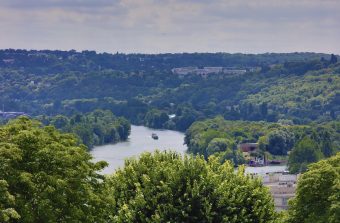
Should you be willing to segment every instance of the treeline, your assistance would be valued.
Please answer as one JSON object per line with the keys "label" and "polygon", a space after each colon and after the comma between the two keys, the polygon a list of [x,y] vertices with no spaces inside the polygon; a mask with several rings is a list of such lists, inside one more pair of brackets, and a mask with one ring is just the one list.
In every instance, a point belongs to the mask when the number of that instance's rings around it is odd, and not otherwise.
{"label": "treeline", "polygon": [[[328,122],[339,118],[339,104],[340,66],[335,55],[301,53],[248,55],[242,54],[175,54],[149,55],[97,54],[93,52],[36,51],[4,50],[0,54],[3,61],[0,67],[0,104],[5,106],[5,111],[23,111],[33,116],[44,114],[50,116],[61,114],[71,116],[77,113],[86,113],[98,109],[111,110],[116,116],[123,116],[133,123],[146,125],[157,128],[168,128],[184,131],[195,121],[222,115],[227,119],[234,120],[266,121],[273,122],[284,119],[295,124],[306,124],[313,121]],[[258,71],[237,75],[214,74],[203,77],[193,74],[182,77],[171,73],[171,68],[182,66],[236,66],[240,67],[259,66]]]}
{"label": "treeline", "polygon": [[195,154],[200,154],[207,158],[211,155],[221,157],[223,162],[226,159],[233,161],[235,165],[242,163],[242,155],[238,147],[239,144],[246,143],[258,143],[258,150],[254,152],[253,156],[262,156],[266,155],[269,158],[273,156],[288,156],[288,162],[289,170],[293,173],[306,171],[308,164],[334,155],[340,149],[340,135],[339,122],[328,123],[327,125],[287,125],[287,123],[251,122],[247,121],[230,121],[224,120],[221,116],[217,118],[196,122],[186,131],[185,142],[188,147],[188,151]]}
{"label": "treeline", "polygon": [[330,58],[330,54],[312,53],[277,53],[255,54],[250,54],[210,53],[181,53],[173,54],[169,53],[161,54],[129,54],[117,53],[113,54],[105,53],[97,53],[94,51],[86,51],[78,52],[74,50],[66,51],[54,50],[34,50],[6,49],[0,51],[0,67],[7,67],[24,69],[28,73],[32,73],[40,75],[63,73],[69,71],[78,71],[82,72],[97,71],[104,69],[111,69],[126,72],[162,70],[170,70],[175,67],[198,66],[259,66],[277,63],[282,63],[292,61],[298,62],[319,59],[323,57],[327,60]]}
{"label": "treeline", "polygon": [[297,196],[291,201],[288,212],[279,214],[275,212],[273,201],[269,191],[260,181],[246,174],[243,166],[236,170],[228,161],[222,165],[215,157],[207,161],[201,156],[184,156],[171,152],[144,153],[137,159],[126,160],[125,166],[111,175],[105,176],[98,174],[108,163],[102,162],[94,163],[85,146],[77,144],[77,139],[70,134],[61,133],[51,126],[45,126],[38,122],[22,117],[0,127],[0,222],[82,222],[86,223],[101,222],[230,222],[238,223],[251,222],[282,223],[297,223],[322,222],[337,223],[339,218],[338,206],[339,202],[338,190],[340,154],[310,166],[310,170],[301,176],[298,183]]}
{"label": "treeline", "polygon": [[89,149],[96,145],[100,145],[104,144],[113,143],[126,140],[130,134],[131,126],[130,122],[124,118],[120,117],[116,117],[111,111],[105,110],[96,110],[90,113],[82,114],[78,114],[68,117],[63,115],[59,115],[52,117],[40,116],[37,118],[46,125],[52,125],[63,132],[72,133],[79,137],[82,143],[86,145]]}

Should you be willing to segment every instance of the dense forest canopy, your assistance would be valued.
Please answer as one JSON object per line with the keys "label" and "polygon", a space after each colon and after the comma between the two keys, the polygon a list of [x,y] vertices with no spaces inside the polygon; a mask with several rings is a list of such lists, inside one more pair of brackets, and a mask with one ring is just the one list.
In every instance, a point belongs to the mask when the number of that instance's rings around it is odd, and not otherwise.
{"label": "dense forest canopy", "polygon": [[[100,54],[90,51],[41,51],[11,50],[0,50],[0,104],[4,106],[5,111],[22,111],[34,116],[43,114],[51,116],[62,114],[69,116],[78,113],[90,112],[98,108],[111,111],[118,116],[123,116],[135,124],[143,124],[151,127],[175,129],[185,131],[194,121],[221,115],[227,119],[234,120],[268,121],[273,122],[284,119],[297,124],[304,124],[312,121],[325,122],[338,119],[339,113],[339,104],[340,66],[335,55],[307,53],[269,54],[234,54],[220,53],[166,54],[151,55],[143,54]],[[248,69],[246,73],[238,74],[217,73],[206,75],[190,74],[183,76],[173,73],[170,69],[187,66],[204,67],[210,66],[225,67],[233,67],[237,69]],[[248,67],[257,68],[249,71]]]}
{"label": "dense forest canopy", "polygon": [[43,115],[36,117],[46,125],[51,125],[64,132],[71,133],[75,134],[79,138],[81,143],[85,144],[88,148],[92,148],[95,145],[100,145],[104,144],[113,143],[126,140],[130,134],[131,126],[130,122],[124,118],[120,117],[116,117],[111,111],[106,110],[106,111],[97,109],[92,112],[83,114],[75,114],[69,118],[63,115],[57,115],[52,117],[48,117]]}

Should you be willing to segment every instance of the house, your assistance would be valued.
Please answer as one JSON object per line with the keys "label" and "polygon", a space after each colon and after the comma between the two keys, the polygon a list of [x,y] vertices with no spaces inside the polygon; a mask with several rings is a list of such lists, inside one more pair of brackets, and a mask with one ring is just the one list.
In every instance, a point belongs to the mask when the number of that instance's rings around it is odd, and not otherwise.
{"label": "house", "polygon": [[243,152],[252,152],[258,149],[259,145],[258,147],[258,143],[243,143],[239,145],[240,150]]}

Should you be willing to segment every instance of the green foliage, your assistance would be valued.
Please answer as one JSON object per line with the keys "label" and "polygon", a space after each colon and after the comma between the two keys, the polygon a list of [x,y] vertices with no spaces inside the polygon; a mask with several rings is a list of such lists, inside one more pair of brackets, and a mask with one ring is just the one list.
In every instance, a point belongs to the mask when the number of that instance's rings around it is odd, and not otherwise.
{"label": "green foliage", "polygon": [[261,222],[265,223],[276,222],[277,216],[274,210],[273,202],[268,189],[264,187],[260,181],[252,179],[244,173],[244,169],[240,168],[238,172],[234,172],[234,168],[229,162],[222,165],[215,159],[211,159],[207,162],[201,157],[186,156],[182,157],[174,152],[155,152],[154,154],[146,153],[142,154],[138,160],[127,160],[124,168],[117,171],[108,179],[108,190],[116,199],[111,221],[116,222],[231,222],[235,223],[254,222]]}
{"label": "green foliage", "polygon": [[107,199],[101,195],[103,177],[97,173],[108,164],[104,162],[93,163],[91,155],[86,150],[85,146],[78,146],[76,138],[69,134],[61,134],[52,126],[42,127],[41,123],[22,117],[12,121],[8,124],[0,127],[0,218],[2,222],[14,218],[20,217],[20,222],[99,222]]}
{"label": "green foliage", "polygon": [[289,167],[289,171],[292,173],[299,173],[303,172],[307,170],[307,165],[311,163],[319,161],[319,160],[324,157],[317,143],[313,140],[308,137],[305,137],[297,143],[289,155],[288,165]]}
{"label": "green foliage", "polygon": [[[290,172],[294,173],[303,172],[307,170],[307,165],[310,163],[316,162],[323,158],[327,158],[333,156],[338,151],[337,147],[339,144],[339,132],[335,124],[332,126],[327,125],[323,126],[317,126],[304,132],[292,150],[289,155],[288,164]],[[308,132],[310,133],[308,136]]]}
{"label": "green foliage", "polygon": [[169,118],[166,112],[163,112],[156,109],[149,110],[146,114],[144,122],[145,124],[146,125],[153,128],[164,128],[166,123],[169,119]]}
{"label": "green foliage", "polygon": [[[280,114],[280,118],[293,120],[296,124],[309,122],[312,120],[327,121],[337,118],[331,113],[339,110],[339,105],[338,101],[339,95],[340,78],[338,74],[330,74],[328,70],[322,70],[318,72],[308,73],[302,76],[286,76],[283,78],[278,78],[276,77],[266,81],[262,80],[258,85],[263,85],[264,89],[254,94],[249,94],[244,101],[256,105],[264,102],[268,102],[268,111],[274,111]],[[328,116],[324,114],[328,112]]]}
{"label": "green foliage", "polygon": [[47,120],[46,122],[65,132],[72,133],[76,134],[79,138],[86,146],[90,148],[96,145],[111,143],[115,143],[119,141],[123,141],[127,139],[130,134],[131,126],[129,121],[121,117],[117,118],[111,111],[96,110],[94,111],[83,115],[79,114],[74,115],[70,118],[62,115],[58,115]]}
{"label": "green foliage", "polygon": [[230,151],[231,142],[224,138],[215,138],[211,139],[208,145],[206,150],[207,152],[207,156],[209,156],[215,153],[220,152],[226,151],[228,148]]}
{"label": "green foliage", "polygon": [[246,162],[241,151],[239,150],[231,149],[229,148],[224,151],[219,153],[215,153],[214,155],[218,157],[220,161],[220,163],[225,163],[223,162],[230,161],[234,166],[238,166],[242,164],[245,164]]}
{"label": "green foliage", "polygon": [[[235,164],[244,162],[244,160],[240,159],[241,155],[237,148],[238,144],[249,142],[258,143],[260,151],[256,152],[261,154],[270,152],[269,156],[287,156],[287,152],[291,151],[292,156],[290,165],[295,167],[291,169],[294,172],[300,170],[301,165],[305,166],[310,162],[318,161],[322,157],[328,157],[334,155],[340,139],[340,132],[336,121],[327,125],[285,125],[278,123],[259,122],[233,121],[225,120],[221,117],[215,117],[217,118],[196,122],[186,131],[185,142],[188,147],[188,151],[192,153],[204,155],[206,158],[210,155],[215,155],[219,157],[225,157],[222,160],[228,159],[233,160]],[[316,144],[317,151],[321,151],[321,156],[313,153],[309,155],[316,155],[317,159],[310,161],[304,156],[300,156],[301,154],[309,154],[305,150],[304,142],[298,145],[306,136]],[[310,151],[314,151],[314,147],[310,147]],[[297,155],[300,159],[292,158]]]}
{"label": "green foliage", "polygon": [[308,171],[299,178],[298,185],[295,198],[290,202],[290,206],[288,212],[287,223],[311,223],[309,222],[318,223],[338,223],[340,218],[340,152],[338,154],[328,159],[320,161],[309,166]]}
{"label": "green foliage", "polygon": [[206,158],[210,155],[216,155],[220,157],[223,162],[226,159],[234,161],[235,165],[245,162],[240,152],[237,148],[237,144],[245,142],[256,142],[260,136],[265,135],[269,130],[267,129],[275,127],[270,125],[272,124],[261,122],[227,121],[220,117],[209,119],[204,121],[196,122],[186,131],[185,142],[188,147],[188,151],[197,154],[203,154]]}
{"label": "green foliage", "polygon": [[[220,115],[230,120],[269,121],[285,120],[298,124],[305,124],[315,120],[319,122],[337,120],[339,108],[340,65],[336,61],[336,56],[308,53],[251,55],[218,53],[214,54],[167,54],[161,55],[125,54],[100,54],[84,52],[5,50],[0,50],[0,104],[4,104],[7,110],[26,112],[32,116],[44,114],[50,116],[61,114],[71,116],[77,113],[87,113],[96,109],[111,110],[116,116],[123,116],[133,123],[159,128],[171,128],[184,131],[195,121]],[[243,68],[258,67],[257,71],[249,71],[242,75],[224,74],[212,74],[205,78],[198,75],[187,75],[183,78],[171,72],[172,68],[185,66],[222,66]],[[16,60],[11,64],[6,64],[1,60],[10,58]],[[167,121],[167,115],[176,114],[175,118]]]}
{"label": "green foliage", "polygon": [[294,134],[287,129],[278,129],[280,130],[275,130],[269,133],[267,139],[268,137],[268,150],[271,154],[276,155],[287,155],[287,153],[293,146],[295,142],[295,138]]}
{"label": "green foliage", "polygon": [[[8,222],[12,219],[19,219],[20,217],[13,207],[14,205],[14,196],[9,193],[8,190],[8,183],[4,180],[0,180],[0,222]],[[4,155],[6,154],[2,154],[2,150],[0,148],[0,155]]]}

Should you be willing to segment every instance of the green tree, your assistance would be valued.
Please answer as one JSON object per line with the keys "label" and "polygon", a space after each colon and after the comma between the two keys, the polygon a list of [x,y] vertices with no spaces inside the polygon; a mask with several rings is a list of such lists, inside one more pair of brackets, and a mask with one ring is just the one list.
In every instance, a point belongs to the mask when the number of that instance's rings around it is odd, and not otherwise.
{"label": "green tree", "polygon": [[62,115],[58,115],[54,117],[53,117],[50,123],[51,124],[57,128],[59,129],[66,128],[69,123],[69,121],[67,117]]}
{"label": "green tree", "polygon": [[119,122],[118,131],[119,135],[121,140],[126,140],[130,134],[131,130],[131,125],[129,121],[127,119],[123,118],[119,117],[121,118],[118,118],[118,124]]}
{"label": "green tree", "polygon": [[[14,196],[9,193],[8,190],[8,183],[4,180],[0,180],[0,222],[8,222],[12,219],[19,219],[20,217],[13,207],[14,205]],[[1,150],[1,148],[0,147],[0,156],[4,156],[7,155],[2,152],[5,152]]]}
{"label": "green tree", "polygon": [[302,175],[299,180],[295,198],[290,202],[290,206],[288,212],[288,216],[287,223],[339,223],[340,221],[340,152],[337,155],[310,165],[307,172]]}
{"label": "green tree", "polygon": [[209,143],[206,150],[207,156],[209,156],[215,153],[220,152],[226,151],[230,146],[230,141],[224,138],[213,138]]}
{"label": "green tree", "polygon": [[233,166],[237,166],[245,163],[245,160],[243,155],[241,151],[237,149],[232,149],[228,148],[227,150],[222,152],[216,155],[219,157],[221,163],[228,161],[230,161],[235,165]]}
{"label": "green tree", "polygon": [[215,157],[207,161],[202,157],[184,156],[171,152],[159,152],[142,154],[138,160],[130,159],[125,162],[125,167],[116,171],[114,175],[109,177],[107,186],[108,190],[116,200],[113,210],[111,221],[116,222],[229,222],[236,223],[253,222],[266,223],[275,222],[277,218],[269,191],[259,180],[255,180],[244,173],[244,168],[240,168],[236,173],[233,166],[228,162],[221,165]]}
{"label": "green tree", "polygon": [[144,122],[147,126],[155,128],[163,128],[165,123],[169,120],[169,118],[167,114],[163,111],[157,110],[158,109],[152,109],[146,114]]}
{"label": "green tree", "polygon": [[271,154],[278,155],[286,155],[289,150],[293,147],[294,143],[294,134],[290,132],[286,129],[278,129],[280,130],[275,130],[268,135],[268,150]]}
{"label": "green tree", "polygon": [[338,59],[337,58],[334,54],[331,54],[330,63],[331,64],[337,63]]}
{"label": "green tree", "polygon": [[316,162],[321,159],[323,155],[317,143],[309,137],[306,136],[296,144],[291,152],[290,151],[288,163],[290,173],[294,173],[303,172],[307,170],[307,165],[311,163]]}
{"label": "green tree", "polygon": [[322,152],[325,157],[329,157],[335,154],[336,151],[334,143],[335,140],[332,138],[335,138],[331,136],[335,135],[332,133],[332,129],[327,128],[323,127],[319,127],[312,133],[311,138],[317,142]]}
{"label": "green tree", "polygon": [[[100,192],[102,188],[103,177],[97,173],[107,164],[104,162],[93,163],[91,155],[86,150],[85,146],[78,146],[76,138],[69,134],[61,134],[52,126],[42,127],[41,123],[21,117],[0,128],[0,176],[1,188],[0,193],[4,193],[3,188],[8,188],[8,193],[14,196],[14,202],[11,207],[20,215],[20,222],[91,222],[100,221],[101,215],[105,206],[105,197],[102,197]],[[1,209],[5,204],[1,195]]]}
{"label": "green tree", "polygon": [[[120,117],[119,118],[115,117],[111,111],[107,110],[100,110],[98,109],[94,111],[83,115],[78,114],[69,119],[67,117],[60,115],[51,118],[50,124],[64,132],[74,133],[78,136],[82,143],[91,149],[94,145],[98,145],[106,143],[114,143],[121,140],[126,140],[130,134],[131,126],[130,122],[124,118]],[[79,120],[76,123],[75,120]]]}

